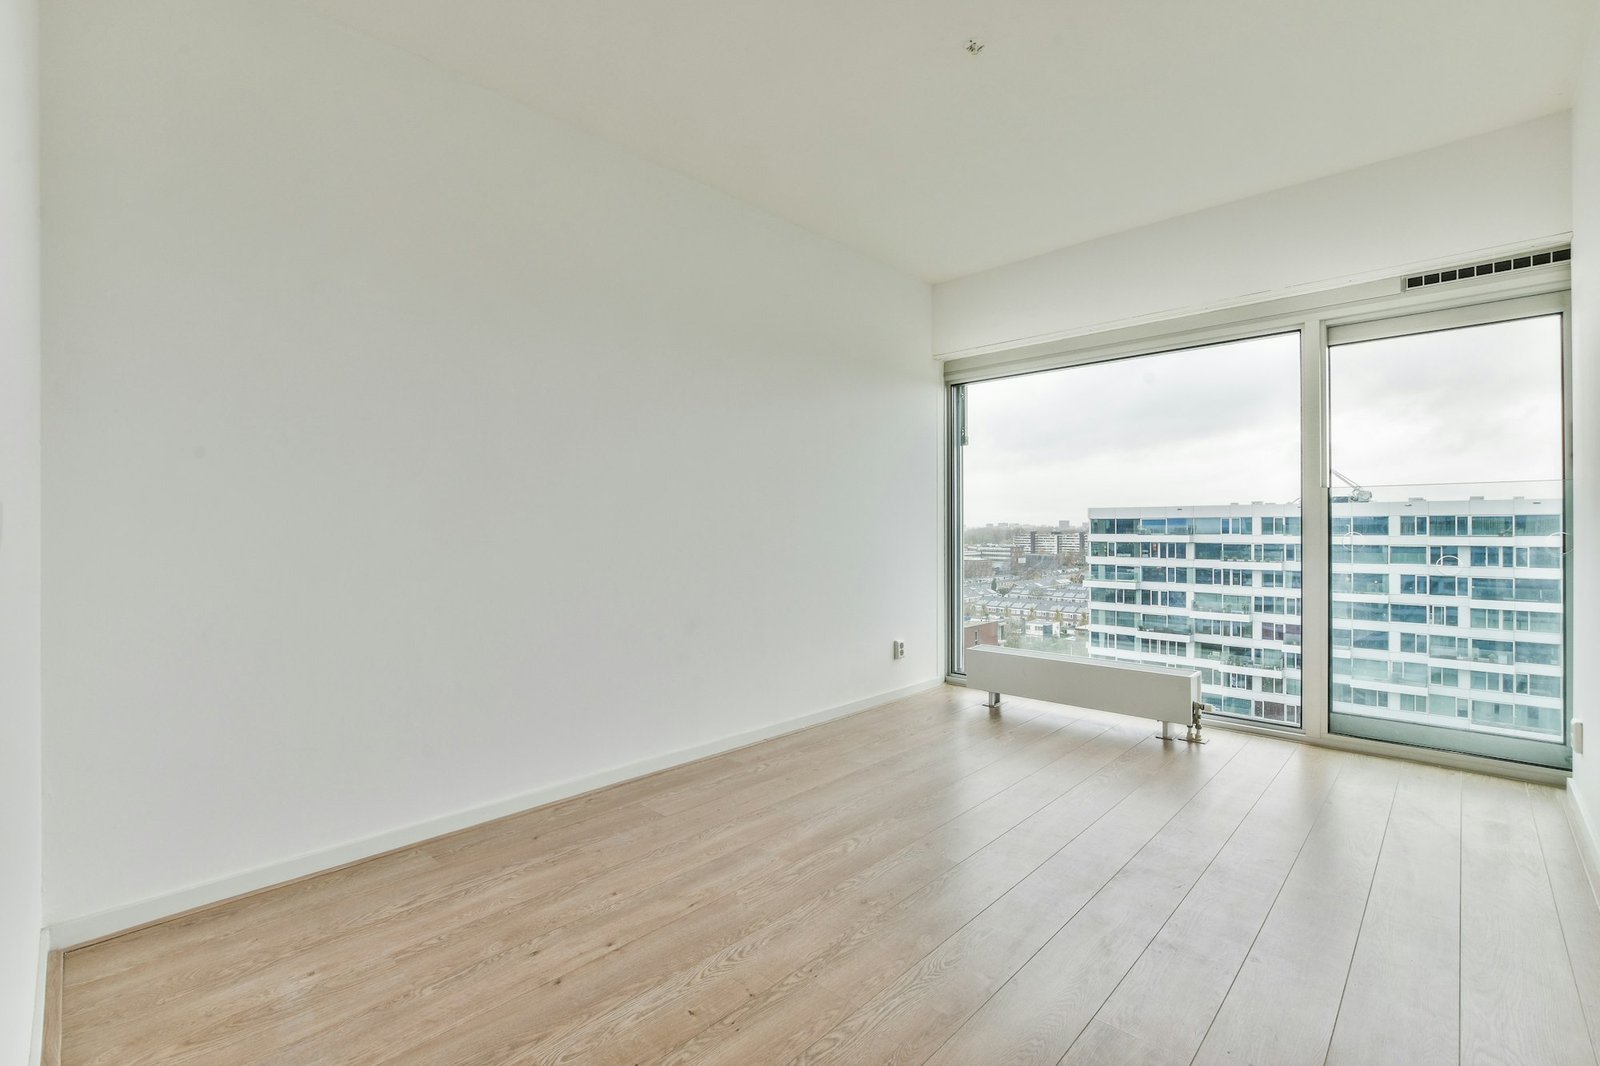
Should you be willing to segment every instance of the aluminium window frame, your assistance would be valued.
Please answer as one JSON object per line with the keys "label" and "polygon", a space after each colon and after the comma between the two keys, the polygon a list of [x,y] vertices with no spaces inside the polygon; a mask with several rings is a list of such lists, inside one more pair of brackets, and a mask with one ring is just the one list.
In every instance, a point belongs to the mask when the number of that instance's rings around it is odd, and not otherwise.
{"label": "aluminium window frame", "polygon": [[[1573,707],[1571,696],[1572,603],[1571,558],[1567,548],[1571,541],[1573,438],[1571,416],[1571,311],[1569,291],[1561,291],[1481,301],[1466,305],[1330,325],[1326,332],[1329,361],[1333,347],[1557,315],[1561,318],[1561,432],[1562,472],[1561,595],[1563,631],[1561,671],[1562,681],[1563,726],[1560,748],[1548,742],[1501,736],[1491,741],[1469,735],[1456,741],[1463,747],[1497,748],[1502,752],[1489,758],[1544,766],[1553,755],[1561,765],[1555,768],[1569,771],[1572,763],[1571,734]],[[1363,723],[1368,738],[1395,737],[1397,743],[1408,743],[1398,738],[1418,735],[1419,731],[1404,724],[1374,719]],[[1329,734],[1334,735],[1331,716],[1326,722]],[[1459,519],[1455,536],[1471,536],[1462,533]],[[1467,579],[1457,577],[1458,586]]]}
{"label": "aluminium window frame", "polygon": [[[944,361],[946,432],[943,452],[946,530],[943,605],[947,638],[946,681],[964,685],[964,675],[956,671],[962,637],[961,612],[961,438],[965,430],[964,385],[1035,372],[1178,351],[1292,332],[1300,335],[1302,586],[1301,726],[1265,725],[1212,715],[1209,724],[1363,753],[1390,756],[1551,784],[1562,783],[1570,771],[1337,734],[1329,731],[1331,629],[1328,422],[1328,365],[1330,334],[1340,343],[1557,312],[1563,315],[1564,555],[1564,639],[1567,646],[1565,743],[1570,745],[1573,558],[1570,554],[1572,440],[1570,262],[1406,291],[1403,276],[1288,297],[992,350]],[[1535,306],[1549,310],[1506,314]]]}

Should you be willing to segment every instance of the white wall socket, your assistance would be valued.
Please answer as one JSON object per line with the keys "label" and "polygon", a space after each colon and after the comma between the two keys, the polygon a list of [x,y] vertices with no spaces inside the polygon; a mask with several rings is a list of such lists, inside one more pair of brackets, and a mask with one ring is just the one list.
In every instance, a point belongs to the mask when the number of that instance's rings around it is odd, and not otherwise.
{"label": "white wall socket", "polygon": [[903,641],[893,641],[893,659],[898,660],[904,658],[905,652],[905,645]]}

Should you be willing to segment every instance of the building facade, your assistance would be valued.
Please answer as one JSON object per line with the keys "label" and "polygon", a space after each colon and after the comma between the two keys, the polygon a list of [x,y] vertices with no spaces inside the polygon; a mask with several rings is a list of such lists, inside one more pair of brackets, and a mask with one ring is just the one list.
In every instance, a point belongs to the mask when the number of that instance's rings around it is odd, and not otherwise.
{"label": "building facade", "polygon": [[[1343,496],[1332,505],[1330,712],[1561,742],[1565,733],[1561,532],[1562,501],[1515,499],[1378,501]],[[1301,719],[1301,522],[1299,506],[1255,503],[1246,505],[1092,509],[1089,534],[1090,654],[1129,661],[1200,669],[1204,698],[1217,714],[1298,726]]]}
{"label": "building facade", "polygon": [[1063,546],[1064,535],[1055,530],[1017,530],[1013,535],[1013,546],[1019,548],[1024,555],[1053,556],[1064,554],[1068,549]]}

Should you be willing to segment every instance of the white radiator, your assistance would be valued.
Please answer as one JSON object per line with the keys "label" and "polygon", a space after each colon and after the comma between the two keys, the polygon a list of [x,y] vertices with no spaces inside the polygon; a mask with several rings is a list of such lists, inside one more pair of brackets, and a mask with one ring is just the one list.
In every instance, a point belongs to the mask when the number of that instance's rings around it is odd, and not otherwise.
{"label": "white radiator", "polygon": [[1201,702],[1199,670],[1120,663],[1085,657],[976,644],[963,650],[968,687],[988,691],[990,708],[998,707],[1002,693],[1146,718],[1162,723],[1162,737],[1170,737],[1172,723],[1184,723],[1189,741],[1200,742]]}

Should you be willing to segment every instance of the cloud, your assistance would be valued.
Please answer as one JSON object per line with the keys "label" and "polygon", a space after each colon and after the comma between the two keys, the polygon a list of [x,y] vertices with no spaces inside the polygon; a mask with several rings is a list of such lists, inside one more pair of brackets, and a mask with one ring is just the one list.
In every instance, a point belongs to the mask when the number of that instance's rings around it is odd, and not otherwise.
{"label": "cloud", "polygon": [[1089,507],[1285,500],[1298,496],[1298,338],[1295,334],[1115,361],[975,384],[968,387],[968,446],[964,451],[965,518],[969,524],[1002,521],[1050,523],[1063,518],[1082,521]]}
{"label": "cloud", "polygon": [[1377,484],[1445,484],[1559,480],[1562,476],[1562,410],[1561,321],[1557,315],[1345,346],[1334,349],[1330,363],[1330,450],[1332,465],[1351,477]]}
{"label": "cloud", "polygon": [[[976,383],[968,387],[968,446],[963,450],[966,523],[1083,521],[1089,507],[1287,501],[1300,497],[1299,336],[1289,334]],[[1560,318],[1555,316],[1336,347],[1330,361],[1330,451],[1334,468],[1366,485],[1477,483],[1507,481],[1558,479],[1562,476]]]}

